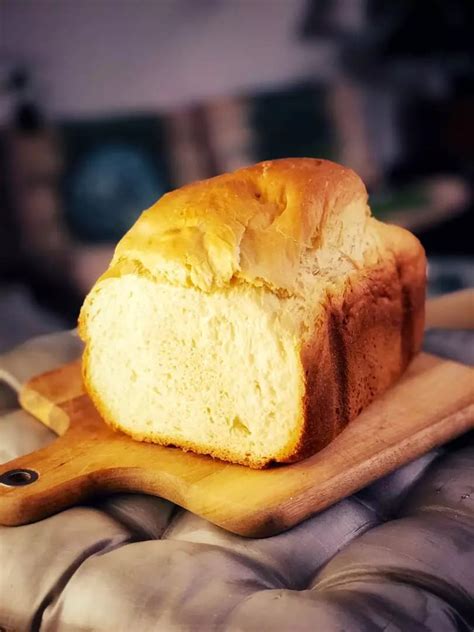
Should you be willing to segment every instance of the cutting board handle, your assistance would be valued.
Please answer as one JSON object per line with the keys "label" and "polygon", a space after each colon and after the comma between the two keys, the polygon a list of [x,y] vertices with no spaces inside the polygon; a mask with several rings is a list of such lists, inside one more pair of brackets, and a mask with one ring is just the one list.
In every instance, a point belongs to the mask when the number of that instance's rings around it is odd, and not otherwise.
{"label": "cutting board handle", "polygon": [[[79,437],[73,428],[67,435],[60,437],[49,445],[35,452],[18,458],[0,466],[0,481],[2,500],[0,504],[0,524],[12,525],[36,520],[69,506],[79,503],[89,497],[94,486],[93,478],[95,455],[100,456],[97,451],[105,449],[101,443],[94,445],[93,441],[87,441],[82,433]],[[80,444],[80,450],[76,451],[73,446]],[[79,465],[78,458],[82,461]]]}
{"label": "cutting board handle", "polygon": [[468,288],[439,296],[428,300],[426,304],[426,329],[436,328],[451,329],[474,329],[474,288]]}

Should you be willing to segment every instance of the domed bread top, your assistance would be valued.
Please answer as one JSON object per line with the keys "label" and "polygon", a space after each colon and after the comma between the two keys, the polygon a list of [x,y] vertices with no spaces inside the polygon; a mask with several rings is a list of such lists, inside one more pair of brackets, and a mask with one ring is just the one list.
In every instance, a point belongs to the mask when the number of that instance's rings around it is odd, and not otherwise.
{"label": "domed bread top", "polygon": [[275,290],[292,291],[295,287],[301,255],[306,248],[335,249],[353,258],[363,256],[365,246],[362,238],[370,212],[367,203],[367,192],[361,179],[351,170],[329,161],[309,158],[290,158],[264,162],[207,180],[190,184],[165,195],[141,215],[137,222],[118,244],[108,276],[112,276],[130,265],[143,267],[154,279],[161,279],[171,284],[211,291],[242,281],[255,285],[263,285]]}

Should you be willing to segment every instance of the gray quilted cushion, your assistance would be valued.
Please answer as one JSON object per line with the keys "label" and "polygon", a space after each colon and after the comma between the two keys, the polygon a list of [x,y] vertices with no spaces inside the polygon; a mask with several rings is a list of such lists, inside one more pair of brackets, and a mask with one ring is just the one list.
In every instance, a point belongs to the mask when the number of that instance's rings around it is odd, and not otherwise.
{"label": "gray quilted cushion", "polygon": [[[474,441],[471,433],[414,461],[389,476],[283,534],[267,539],[251,540],[232,535],[163,500],[141,495],[116,495],[86,507],[76,507],[32,525],[13,528],[0,527],[0,630],[86,631],[211,630],[242,631],[247,630],[347,632],[472,630],[474,625]],[[73,358],[80,348],[74,335],[67,333],[33,341],[0,360],[4,384],[0,394],[0,460],[5,461],[52,441],[52,433],[12,404],[15,388],[31,375]],[[443,347],[444,334],[429,335],[438,352],[453,356],[453,338]],[[472,334],[462,334],[463,360],[472,341]]]}

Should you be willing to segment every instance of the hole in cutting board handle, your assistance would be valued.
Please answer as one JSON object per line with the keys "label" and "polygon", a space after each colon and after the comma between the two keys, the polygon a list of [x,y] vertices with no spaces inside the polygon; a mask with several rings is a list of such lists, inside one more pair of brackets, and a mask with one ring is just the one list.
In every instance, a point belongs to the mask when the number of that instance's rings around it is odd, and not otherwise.
{"label": "hole in cutting board handle", "polygon": [[0,484],[12,487],[23,486],[31,484],[38,480],[39,476],[38,472],[28,469],[14,469],[3,473],[0,477]]}

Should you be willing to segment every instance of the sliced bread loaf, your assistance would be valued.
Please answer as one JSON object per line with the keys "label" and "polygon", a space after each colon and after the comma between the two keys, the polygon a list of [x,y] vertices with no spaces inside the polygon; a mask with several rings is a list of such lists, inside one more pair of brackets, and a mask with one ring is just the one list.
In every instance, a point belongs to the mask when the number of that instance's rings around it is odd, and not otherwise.
{"label": "sliced bread loaf", "polygon": [[82,368],[86,388],[105,421],[136,439],[176,446],[258,468],[273,462],[292,462],[310,455],[330,442],[364,407],[397,379],[421,344],[424,320],[425,256],[416,237],[398,227],[386,225],[371,217],[364,185],[356,173],[332,162],[312,159],[286,159],[262,163],[169,192],[143,214],[118,245],[109,269],[97,282],[86,299],[80,315],[80,333],[86,345]]}

